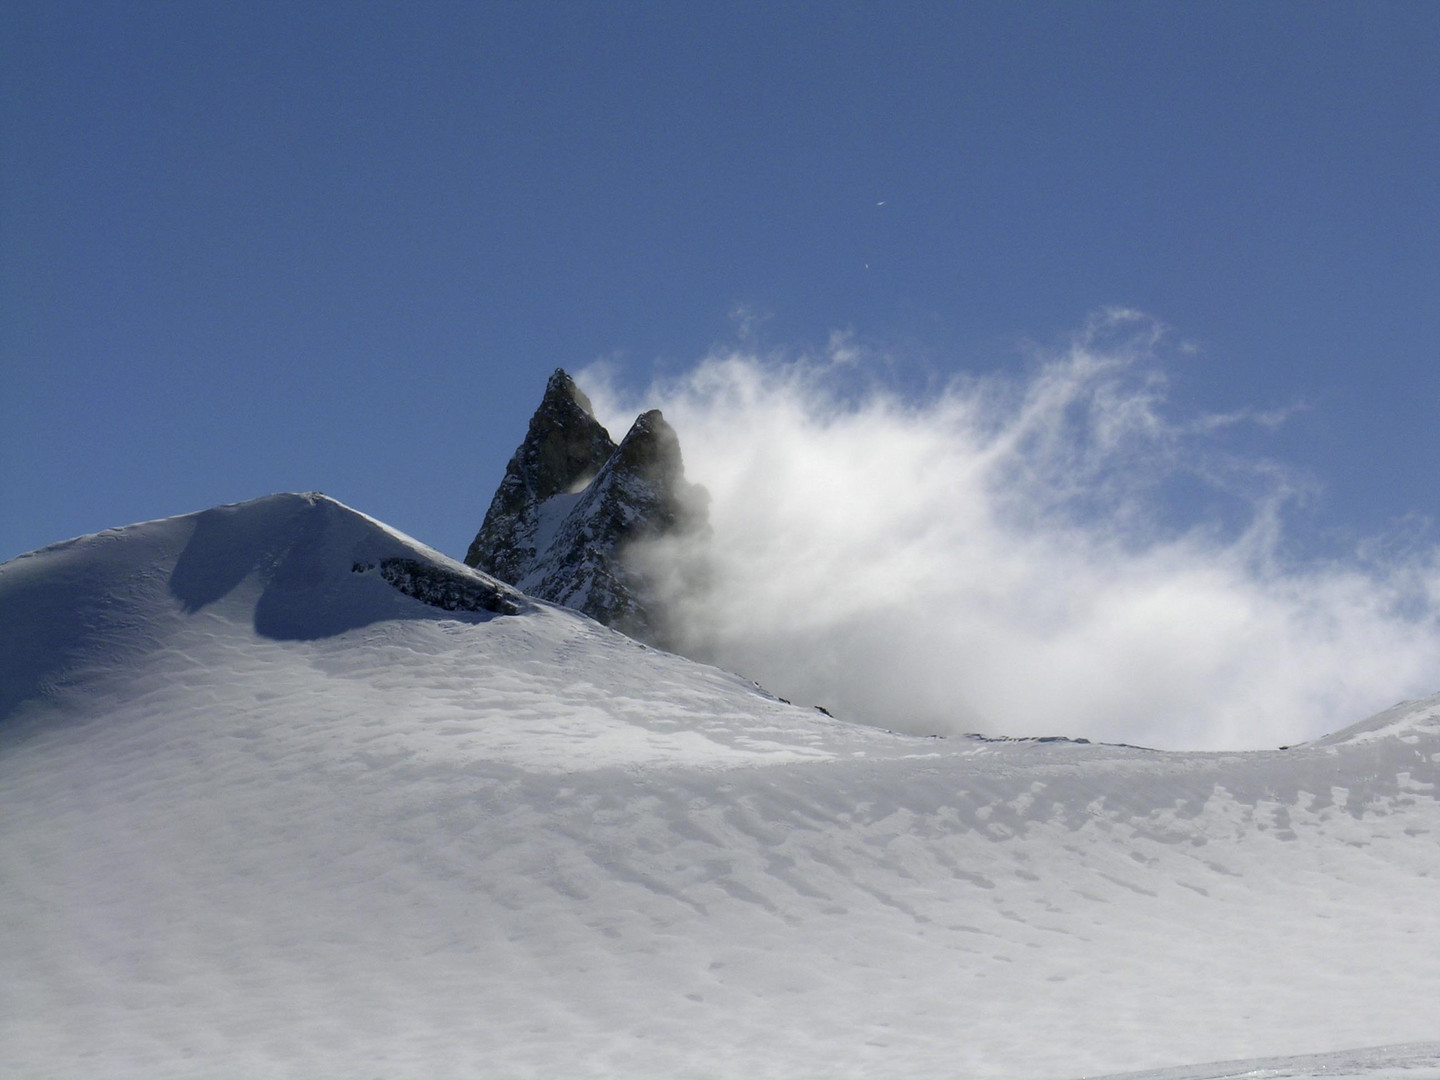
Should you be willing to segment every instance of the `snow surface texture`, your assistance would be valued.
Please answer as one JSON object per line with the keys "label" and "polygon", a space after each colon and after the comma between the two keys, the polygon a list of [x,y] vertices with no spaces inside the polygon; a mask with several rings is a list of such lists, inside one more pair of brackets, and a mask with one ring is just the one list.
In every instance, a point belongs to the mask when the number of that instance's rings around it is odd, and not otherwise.
{"label": "snow surface texture", "polygon": [[279,496],[61,543],[0,568],[0,1076],[742,1076],[1071,1077],[1149,1068],[1151,1080],[1241,1076],[1440,1077],[1440,1044],[1406,1045],[1440,1036],[1440,698],[1411,704],[1314,744],[1276,752],[1184,754],[1067,741],[932,739],[855,726],[775,699],[737,677],[644,646],[564,609],[529,599],[321,496]]}

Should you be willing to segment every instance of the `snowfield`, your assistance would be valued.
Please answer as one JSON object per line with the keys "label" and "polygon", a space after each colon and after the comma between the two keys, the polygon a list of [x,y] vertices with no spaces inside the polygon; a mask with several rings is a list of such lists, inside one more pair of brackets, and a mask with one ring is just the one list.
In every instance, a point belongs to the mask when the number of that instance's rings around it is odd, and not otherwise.
{"label": "snowfield", "polygon": [[1312,744],[1268,753],[1188,754],[1062,741],[920,738],[853,725],[771,697],[739,677],[640,645],[573,612],[529,599],[323,496],[285,495],[84,537],[0,565],[0,1077],[1072,1077],[1141,1070],[1151,1080],[1227,1077],[1440,1077],[1440,1005],[1440,698],[1411,703]]}

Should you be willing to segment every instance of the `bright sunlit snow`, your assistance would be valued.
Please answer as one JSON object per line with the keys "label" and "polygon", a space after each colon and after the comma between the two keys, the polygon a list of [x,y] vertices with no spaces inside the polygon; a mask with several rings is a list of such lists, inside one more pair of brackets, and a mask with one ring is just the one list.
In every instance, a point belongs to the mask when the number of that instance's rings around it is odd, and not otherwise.
{"label": "bright sunlit snow", "polygon": [[277,496],[58,544],[0,568],[0,1076],[175,1076],[738,1076],[1073,1077],[1147,1069],[1154,1080],[1241,1076],[1440,1077],[1440,1034],[1440,803],[1440,698],[1414,703],[1315,743],[1279,752],[1187,754],[1072,742],[900,736],[779,701],[739,677],[642,646],[564,609],[529,600],[322,496]]}

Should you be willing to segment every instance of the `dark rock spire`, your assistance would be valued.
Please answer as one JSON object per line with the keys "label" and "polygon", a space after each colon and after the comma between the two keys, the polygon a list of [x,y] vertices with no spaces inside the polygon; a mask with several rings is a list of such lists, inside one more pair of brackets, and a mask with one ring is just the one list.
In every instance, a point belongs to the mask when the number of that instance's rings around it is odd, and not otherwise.
{"label": "dark rock spire", "polygon": [[541,403],[531,419],[527,435],[513,456],[478,533],[467,552],[464,562],[515,585],[537,558],[536,537],[539,507],[555,496],[582,490],[599,472],[616,448],[605,428],[594,419],[591,403],[566,372],[558,368],[550,377]]}
{"label": "dark rock spire", "polygon": [[513,458],[465,561],[537,597],[573,607],[634,637],[654,642],[660,634],[652,584],[630,555],[637,543],[699,532],[706,526],[706,492],[685,480],[678,437],[657,409],[641,414],[617,448],[593,417],[587,399],[563,371],[554,373],[525,440]]}

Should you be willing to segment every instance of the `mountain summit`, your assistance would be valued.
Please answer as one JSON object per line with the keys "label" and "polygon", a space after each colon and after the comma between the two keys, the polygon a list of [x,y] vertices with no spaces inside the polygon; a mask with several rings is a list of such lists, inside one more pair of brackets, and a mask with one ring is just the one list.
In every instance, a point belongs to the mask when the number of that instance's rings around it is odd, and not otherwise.
{"label": "mountain summit", "polygon": [[650,580],[633,558],[636,544],[703,531],[706,523],[706,492],[686,481],[678,438],[658,409],[640,415],[618,446],[595,418],[589,400],[564,370],[554,371],[524,439],[511,461],[464,562],[539,598],[569,606],[641,640],[655,641],[663,634]]}
{"label": "mountain summit", "polygon": [[594,419],[591,403],[566,372],[557,369],[549,380],[541,403],[531,419],[526,437],[512,457],[480,530],[468,550],[464,562],[473,567],[485,567],[489,573],[513,584],[519,582],[534,565],[547,538],[538,535],[542,507],[555,497],[569,495],[584,489],[596,476],[617,447],[603,426]]}

